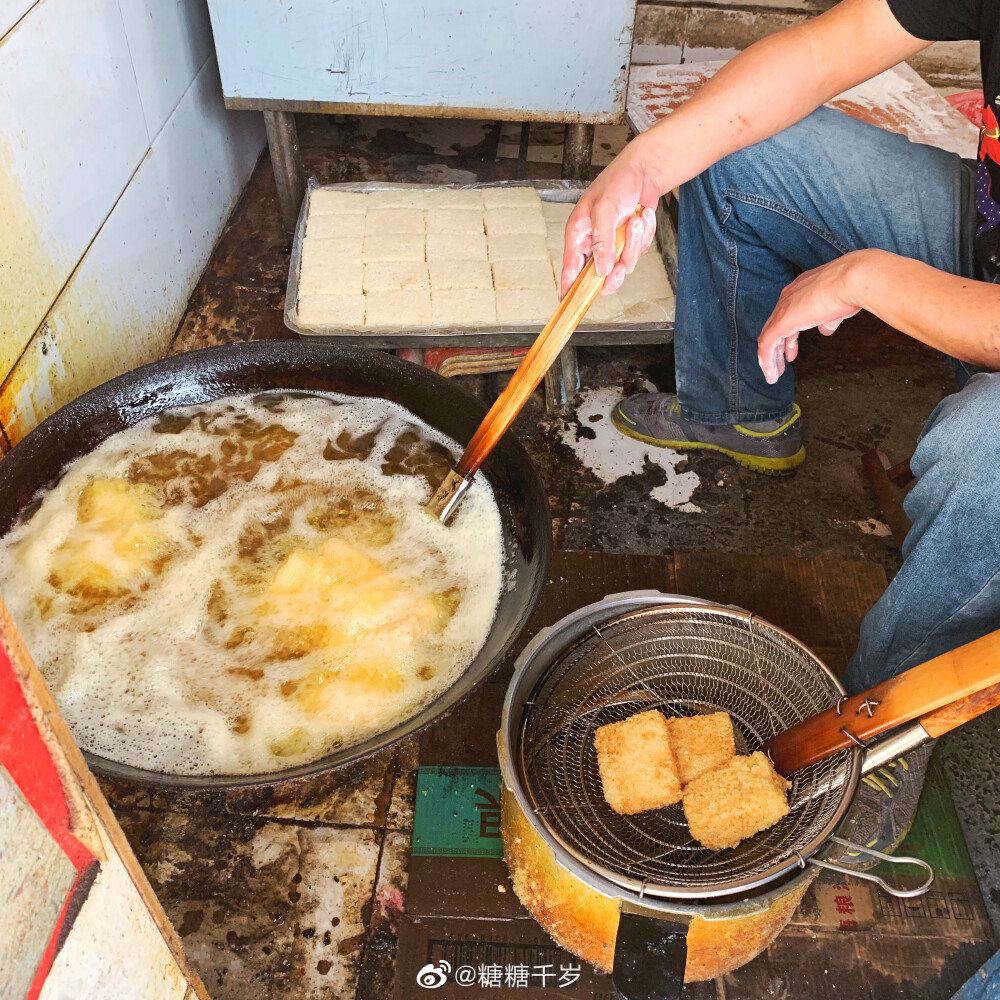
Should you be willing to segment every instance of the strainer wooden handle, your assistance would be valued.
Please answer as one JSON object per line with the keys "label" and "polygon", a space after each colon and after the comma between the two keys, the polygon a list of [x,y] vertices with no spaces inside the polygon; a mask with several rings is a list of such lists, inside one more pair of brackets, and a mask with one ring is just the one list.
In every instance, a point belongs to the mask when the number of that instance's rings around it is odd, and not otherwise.
{"label": "strainer wooden handle", "polygon": [[918,718],[929,736],[938,736],[1000,705],[1000,631],[996,631],[939,656],[852,697],[844,697],[837,706],[801,722],[768,741],[761,749],[767,752],[779,772],[786,775],[810,764],[823,760],[852,745],[861,745],[871,737]]}

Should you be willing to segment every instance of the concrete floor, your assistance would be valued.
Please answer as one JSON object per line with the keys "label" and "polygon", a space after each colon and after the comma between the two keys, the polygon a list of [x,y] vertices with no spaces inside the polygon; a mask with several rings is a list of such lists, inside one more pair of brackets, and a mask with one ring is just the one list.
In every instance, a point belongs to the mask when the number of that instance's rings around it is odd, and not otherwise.
{"label": "concrete floor", "polygon": [[[761,477],[705,452],[688,457],[627,443],[610,428],[606,413],[620,393],[673,387],[672,353],[669,348],[589,349],[580,352],[583,393],[566,412],[546,414],[538,393],[515,424],[548,486],[557,547],[640,553],[716,551],[875,560],[893,574],[901,561],[860,467],[861,453],[877,442],[897,461],[913,451],[922,423],[938,400],[954,388],[950,367],[938,356],[870,318],[858,317],[829,339],[805,335],[796,369],[806,427],[807,463],[787,480]],[[502,129],[493,123],[368,120],[299,116],[305,168],[323,182],[374,179],[449,183],[514,177],[515,160],[497,154]],[[220,342],[289,336],[281,317],[290,242],[280,228],[270,163],[263,159],[192,298],[172,349],[181,351]],[[995,927],[1000,931],[1000,873],[996,864],[1000,819],[994,788],[1000,765],[1000,740],[995,713],[942,742],[941,753]],[[375,858],[390,853],[397,827],[376,809],[380,821],[355,828],[348,838],[369,885],[405,881],[405,856],[388,873],[376,874]],[[558,177],[559,167],[549,148],[559,137],[550,127],[529,159],[530,176]],[[316,845],[281,833],[265,863],[281,866],[288,851],[308,854]],[[240,850],[253,866],[263,817],[254,810]],[[131,836],[157,836],[142,813],[125,825]],[[388,789],[408,775],[405,766],[390,760],[384,767]],[[620,132],[602,136],[604,159],[623,140]],[[236,981],[227,991],[222,973],[210,987],[220,996],[237,994]],[[487,393],[486,377],[462,379],[470,389]],[[229,968],[231,944],[220,955],[210,965]],[[250,972],[235,974],[241,989],[254,981]],[[323,971],[311,986],[318,990],[331,981]],[[357,981],[359,967],[350,968],[341,982]],[[366,911],[365,922],[374,925],[378,917]],[[205,883],[206,899],[217,890]],[[229,878],[221,869],[210,878]]]}

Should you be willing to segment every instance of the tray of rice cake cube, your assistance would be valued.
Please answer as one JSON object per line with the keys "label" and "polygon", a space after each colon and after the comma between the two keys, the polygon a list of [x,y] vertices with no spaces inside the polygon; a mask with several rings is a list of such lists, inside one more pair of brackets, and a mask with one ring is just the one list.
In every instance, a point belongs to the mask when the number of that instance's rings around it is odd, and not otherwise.
{"label": "tray of rice cake cube", "polygon": [[[285,325],[303,337],[349,338],[377,347],[403,346],[413,337],[413,346],[489,344],[494,333],[505,346],[530,345],[557,306],[565,223],[584,188],[571,182],[549,180],[445,187],[370,182],[321,186],[310,182],[294,235],[285,308]],[[617,293],[597,298],[580,327],[579,343],[599,343],[588,333],[637,334],[633,342],[665,342],[672,338],[674,307],[671,258],[659,240],[643,257]]]}

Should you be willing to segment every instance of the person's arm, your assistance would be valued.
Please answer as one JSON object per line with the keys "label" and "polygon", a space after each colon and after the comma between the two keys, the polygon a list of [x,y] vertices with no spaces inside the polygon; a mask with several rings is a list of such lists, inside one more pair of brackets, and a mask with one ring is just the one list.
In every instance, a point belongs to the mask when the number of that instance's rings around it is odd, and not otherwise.
{"label": "person's arm", "polygon": [[[587,189],[567,222],[561,284],[564,294],[592,252],[599,274],[607,275],[604,293],[616,290],[641,253],[651,245],[655,224],[653,209],[661,195],[686,182],[729,153],[763,140],[800,120],[829,99],[909,57],[928,45],[903,29],[884,0],[843,0],[821,15],[759,41],[728,62],[695,96],[651,129],[634,139]],[[648,210],[630,226],[621,263],[614,267],[614,231],[640,203]]]}
{"label": "person's arm", "polygon": [[826,336],[832,334],[843,320],[865,308],[893,327],[934,348],[959,359],[1000,371],[1000,285],[959,277],[934,268],[925,263],[880,250],[863,250],[849,253],[821,267],[803,273],[783,290],[776,308],[765,325],[758,341],[758,358],[768,383],[774,383],[798,353],[798,333],[815,327]]}

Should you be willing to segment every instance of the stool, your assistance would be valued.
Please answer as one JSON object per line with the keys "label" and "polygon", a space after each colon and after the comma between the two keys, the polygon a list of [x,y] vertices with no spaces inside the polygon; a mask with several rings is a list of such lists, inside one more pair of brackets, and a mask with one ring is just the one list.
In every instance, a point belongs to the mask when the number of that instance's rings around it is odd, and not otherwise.
{"label": "stool", "polygon": [[883,516],[891,531],[897,546],[901,548],[911,523],[903,508],[904,491],[916,478],[910,469],[910,458],[893,465],[887,455],[877,446],[873,446],[862,456],[862,466],[875,491]]}

